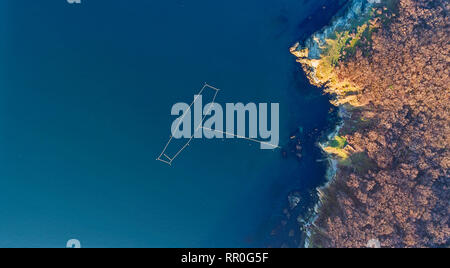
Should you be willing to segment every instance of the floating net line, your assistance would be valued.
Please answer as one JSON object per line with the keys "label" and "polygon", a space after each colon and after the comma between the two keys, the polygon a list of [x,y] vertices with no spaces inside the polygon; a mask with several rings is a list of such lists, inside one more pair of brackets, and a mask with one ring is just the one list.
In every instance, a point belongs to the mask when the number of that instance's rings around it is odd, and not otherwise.
{"label": "floating net line", "polygon": [[193,101],[188,108],[183,114],[175,128],[176,131],[178,131],[181,124],[182,124],[184,117],[188,114],[187,111],[191,110],[192,106],[195,104],[198,99],[207,88],[214,90],[214,95],[209,108],[198,125],[193,133],[186,143],[171,157],[166,154],[166,152],[174,137],[175,136],[171,135],[168,141],[163,150],[156,160],[171,165],[174,160],[189,146],[191,142],[194,138],[196,132],[200,129],[206,130],[238,138],[247,140],[258,143],[267,145],[275,149],[280,148],[278,145],[274,145],[270,143],[246,137],[232,133],[226,132],[205,127],[203,125],[205,118],[209,115],[215,104],[215,101],[220,89],[217,88],[205,83],[200,92],[196,95]]}

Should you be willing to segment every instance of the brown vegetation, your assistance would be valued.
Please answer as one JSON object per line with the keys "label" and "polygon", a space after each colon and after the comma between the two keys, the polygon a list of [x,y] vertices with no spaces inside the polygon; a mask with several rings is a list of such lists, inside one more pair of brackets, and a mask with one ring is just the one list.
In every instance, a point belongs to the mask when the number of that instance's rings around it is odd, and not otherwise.
{"label": "brown vegetation", "polygon": [[[450,9],[450,2],[443,0],[399,0],[395,14],[390,14],[378,29],[371,35],[371,47],[357,48],[354,54],[339,63],[336,72],[339,81],[348,81],[361,90],[353,94],[360,106],[352,108],[351,116],[345,120],[345,125],[340,134],[345,137],[348,143],[347,151],[352,155],[341,163],[335,181],[325,190],[323,204],[314,228],[312,245],[326,247],[365,247],[370,239],[378,239],[383,247],[425,247],[448,246],[450,238],[449,218],[450,204],[449,180],[450,156],[449,150],[450,142],[450,76],[450,34],[448,13]],[[377,14],[388,13],[387,9],[379,9]]]}

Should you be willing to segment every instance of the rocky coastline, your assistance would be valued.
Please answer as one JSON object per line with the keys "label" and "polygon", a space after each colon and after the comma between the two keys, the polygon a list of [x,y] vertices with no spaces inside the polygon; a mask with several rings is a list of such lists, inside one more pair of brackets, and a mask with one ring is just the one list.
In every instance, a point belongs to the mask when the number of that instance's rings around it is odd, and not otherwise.
{"label": "rocky coastline", "polygon": [[[304,42],[295,44],[290,50],[302,66],[310,82],[332,96],[332,103],[338,107],[342,122],[329,137],[328,141],[320,145],[329,158],[328,184],[318,189],[320,200],[315,209],[316,213],[306,225],[308,236],[306,247],[365,247],[375,245],[383,247],[431,247],[448,246],[450,239],[449,216],[449,169],[450,165],[449,144],[449,87],[450,41],[448,13],[450,6],[445,0],[428,1],[422,0],[354,0],[349,3],[344,12],[327,27],[316,33]],[[441,52],[435,53],[440,46]]]}

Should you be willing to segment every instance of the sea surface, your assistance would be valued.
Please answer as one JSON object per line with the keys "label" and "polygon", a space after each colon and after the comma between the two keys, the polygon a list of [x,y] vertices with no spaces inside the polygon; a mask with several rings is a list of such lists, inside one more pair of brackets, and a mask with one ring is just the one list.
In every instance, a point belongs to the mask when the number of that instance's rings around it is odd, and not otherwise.
{"label": "sea surface", "polygon": [[[288,48],[326,25],[346,1],[314,0],[146,0],[82,0],[81,4],[68,4],[66,0],[48,1],[5,0],[0,2],[0,247],[65,247],[68,239],[78,239],[83,247],[298,247],[304,238],[296,220],[310,213],[316,201],[315,188],[325,181],[326,162],[316,143],[335,124],[335,114],[327,96],[310,85]],[[280,150],[260,150],[258,144],[242,140],[195,140],[171,166],[155,160],[168,140],[172,123],[171,106],[178,102],[190,102],[205,82],[221,89],[217,103],[280,103]],[[289,205],[288,195],[300,196],[300,204],[292,210]],[[301,160],[292,151],[299,139],[302,147]]]}

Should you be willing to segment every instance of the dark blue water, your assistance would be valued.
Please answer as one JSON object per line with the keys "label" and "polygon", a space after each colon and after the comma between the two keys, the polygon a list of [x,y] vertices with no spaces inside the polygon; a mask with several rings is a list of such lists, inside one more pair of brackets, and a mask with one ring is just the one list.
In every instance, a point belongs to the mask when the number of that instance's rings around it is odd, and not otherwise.
{"label": "dark blue water", "polygon": [[[180,0],[151,1],[83,0],[81,5],[68,5],[65,0],[53,1],[7,0],[0,4],[0,247],[64,247],[67,239],[78,238],[84,247],[233,247],[298,246],[303,238],[295,219],[314,205],[314,188],[323,182],[326,165],[316,160],[323,158],[315,143],[332,124],[334,118],[327,96],[310,86],[289,51],[291,45],[327,24],[339,7],[338,1],[320,0],[248,0],[244,1]],[[280,103],[280,142],[284,149],[276,151],[262,151],[257,144],[240,140],[196,140],[171,167],[155,160],[168,139],[173,118],[170,114],[171,106],[177,102],[190,102],[205,81],[222,89],[217,102],[276,102]],[[287,196],[293,192],[300,192],[302,202],[289,217],[282,211],[288,207]],[[303,149],[301,161],[292,152],[291,135],[301,139]]]}

